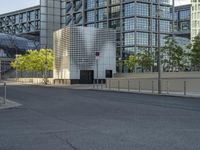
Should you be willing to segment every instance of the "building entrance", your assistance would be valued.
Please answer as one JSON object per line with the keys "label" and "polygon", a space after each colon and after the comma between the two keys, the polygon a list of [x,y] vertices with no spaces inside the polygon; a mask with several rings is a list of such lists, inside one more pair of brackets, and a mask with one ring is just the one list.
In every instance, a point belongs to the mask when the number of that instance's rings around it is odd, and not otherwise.
{"label": "building entrance", "polygon": [[80,84],[92,84],[94,79],[94,71],[92,70],[80,70]]}

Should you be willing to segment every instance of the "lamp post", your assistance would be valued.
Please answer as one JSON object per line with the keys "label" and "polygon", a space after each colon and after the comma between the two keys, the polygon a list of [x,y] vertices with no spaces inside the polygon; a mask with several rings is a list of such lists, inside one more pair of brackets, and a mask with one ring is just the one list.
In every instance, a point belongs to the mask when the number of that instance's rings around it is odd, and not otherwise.
{"label": "lamp post", "polygon": [[16,81],[18,81],[18,64],[19,66],[18,62],[19,63],[17,58],[18,58],[19,55],[17,53],[15,57],[16,59]]}
{"label": "lamp post", "polygon": [[45,65],[44,63],[45,67],[45,77],[44,75],[45,79],[44,77],[44,83],[47,84],[47,73],[48,67],[48,63],[47,54],[48,56],[47,52],[48,50],[47,49],[47,45],[45,48]]}
{"label": "lamp post", "polygon": [[119,69],[119,73],[122,73],[122,63],[121,62],[122,58],[120,56],[118,59]]}
{"label": "lamp post", "polygon": [[172,0],[172,35],[173,39],[175,35],[174,33],[175,19],[174,20],[175,10],[175,6],[174,8],[175,4],[175,0]]}
{"label": "lamp post", "polygon": [[98,61],[100,54],[100,52],[98,50],[95,55],[96,57],[96,73],[97,85],[98,85],[99,81],[98,83],[99,78],[98,73]]}
{"label": "lamp post", "polygon": [[2,72],[1,67],[1,58],[0,61],[0,83],[1,81],[1,70]]}
{"label": "lamp post", "polygon": [[158,42],[157,40],[158,44],[158,49],[157,54],[158,52],[157,56],[158,55],[157,61],[158,75],[158,94],[161,94],[162,93],[161,88],[161,67],[160,52],[160,44],[161,46],[160,41],[160,10],[161,12],[160,7],[160,0],[158,0],[157,13],[157,23],[158,37],[157,35],[158,39],[157,38]]}

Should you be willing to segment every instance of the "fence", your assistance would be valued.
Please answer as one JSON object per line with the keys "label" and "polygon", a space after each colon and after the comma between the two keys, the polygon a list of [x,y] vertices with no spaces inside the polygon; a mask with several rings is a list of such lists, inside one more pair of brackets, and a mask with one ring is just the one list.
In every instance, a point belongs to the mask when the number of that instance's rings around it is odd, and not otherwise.
{"label": "fence", "polygon": [[[115,78],[113,79],[106,79],[106,83],[104,86],[103,83],[102,83],[98,85],[94,85],[93,84],[94,88],[102,89],[119,91],[134,92],[152,93],[154,94],[158,93],[158,83],[157,79],[145,79],[147,78],[141,79],[127,79]],[[171,79],[162,79],[161,81],[161,85],[162,93],[165,94],[170,94],[189,95],[199,95],[200,97],[200,79],[175,79],[169,78]]]}
{"label": "fence", "polygon": [[[18,79],[13,78],[9,78],[8,81],[14,81],[12,82],[18,81],[16,82],[27,84],[25,83],[30,84],[44,84],[44,78],[16,78]],[[48,78],[48,84],[53,84],[53,78]]]}

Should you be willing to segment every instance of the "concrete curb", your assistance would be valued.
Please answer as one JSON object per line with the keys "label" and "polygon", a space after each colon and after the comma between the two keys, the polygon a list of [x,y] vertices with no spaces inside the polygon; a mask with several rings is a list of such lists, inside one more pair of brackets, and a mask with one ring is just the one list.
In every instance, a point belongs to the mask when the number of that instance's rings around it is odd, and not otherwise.
{"label": "concrete curb", "polygon": [[1,99],[0,104],[0,110],[6,109],[15,108],[23,105],[16,102],[10,100],[6,100],[6,103],[4,104],[2,104],[1,100],[2,102],[1,98],[2,99],[0,96],[0,101]]}
{"label": "concrete curb", "polygon": [[152,93],[148,92],[150,93],[141,92],[137,92],[131,91],[133,92],[129,91],[131,92],[125,91],[112,90],[106,89],[101,90],[103,89],[92,89],[90,90],[99,91],[109,92],[122,93],[127,93],[131,94],[144,95],[159,96],[173,97],[188,98],[199,99],[200,101],[200,96],[185,95],[181,95],[171,94],[162,94]]}
{"label": "concrete curb", "polygon": [[89,90],[100,91],[111,92],[126,93],[135,94],[144,95],[161,96],[174,97],[189,98],[200,99],[200,96],[191,95],[187,95],[171,94],[172,93],[168,94],[160,94],[148,92],[142,92],[142,91],[140,92],[130,91],[129,92],[127,91],[120,90],[119,92],[116,88],[116,90],[102,89],[93,88],[93,85],[90,85],[90,88],[88,84],[88,86],[79,85],[77,86],[65,85],[43,85],[39,84],[41,85],[35,84],[19,84],[21,85],[28,86],[26,85],[31,86],[37,86],[47,88],[54,88],[69,89],[74,90],[72,89],[81,90]]}
{"label": "concrete curb", "polygon": [[49,85],[51,86],[46,85],[48,86],[42,85],[32,85],[35,86],[39,86],[43,87],[56,88],[70,89],[83,90],[89,90],[100,91],[111,92],[126,93],[134,94],[145,95],[160,96],[174,97],[189,98],[200,99],[200,96],[185,95],[171,94],[161,94],[153,93],[147,92],[149,93],[144,92],[140,92],[139,94],[139,92],[129,91],[131,92],[125,91],[112,90],[106,89],[96,89],[96,88],[94,89],[91,84],[91,87],[88,87],[76,88],[76,86],[72,87],[74,86],[55,86]]}

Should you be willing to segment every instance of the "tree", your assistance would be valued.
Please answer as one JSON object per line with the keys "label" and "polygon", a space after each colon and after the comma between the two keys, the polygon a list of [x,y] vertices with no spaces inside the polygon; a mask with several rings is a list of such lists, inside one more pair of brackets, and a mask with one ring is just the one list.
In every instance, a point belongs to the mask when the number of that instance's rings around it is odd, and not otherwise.
{"label": "tree", "polygon": [[199,71],[200,69],[200,36],[196,36],[192,41],[191,52],[191,61],[192,65],[196,68],[194,69]]}
{"label": "tree", "polygon": [[22,55],[16,55],[16,59],[12,62],[10,63],[12,64],[10,64],[12,68],[16,68],[15,69],[20,71],[22,75],[22,72],[26,70],[26,58]]}
{"label": "tree", "polygon": [[138,63],[142,68],[142,73],[144,70],[149,71],[150,71],[152,67],[154,64],[154,56],[152,52],[145,48],[143,48],[139,51],[141,52],[137,54],[138,56]]}
{"label": "tree", "polygon": [[137,65],[138,59],[137,61],[137,56],[133,55],[130,55],[127,60],[124,61],[125,64],[128,69],[128,70],[132,72],[135,67],[136,63]]}
{"label": "tree", "polygon": [[170,70],[174,71],[175,68],[178,68],[179,71],[182,67],[183,69],[184,62],[183,64],[184,56],[185,53],[182,47],[178,45],[178,44],[175,39],[170,37],[166,40],[165,45],[161,50],[161,55],[162,59],[161,63],[162,63],[165,70],[166,68],[169,72]]}
{"label": "tree", "polygon": [[53,53],[51,49],[40,49],[39,51],[35,50],[27,50],[27,53],[24,55],[18,55],[15,60],[11,63],[11,67],[18,70],[20,69],[22,71],[35,72],[44,74],[45,68],[46,59],[47,57],[47,62],[48,66],[47,67],[47,71],[52,71],[53,69]]}

